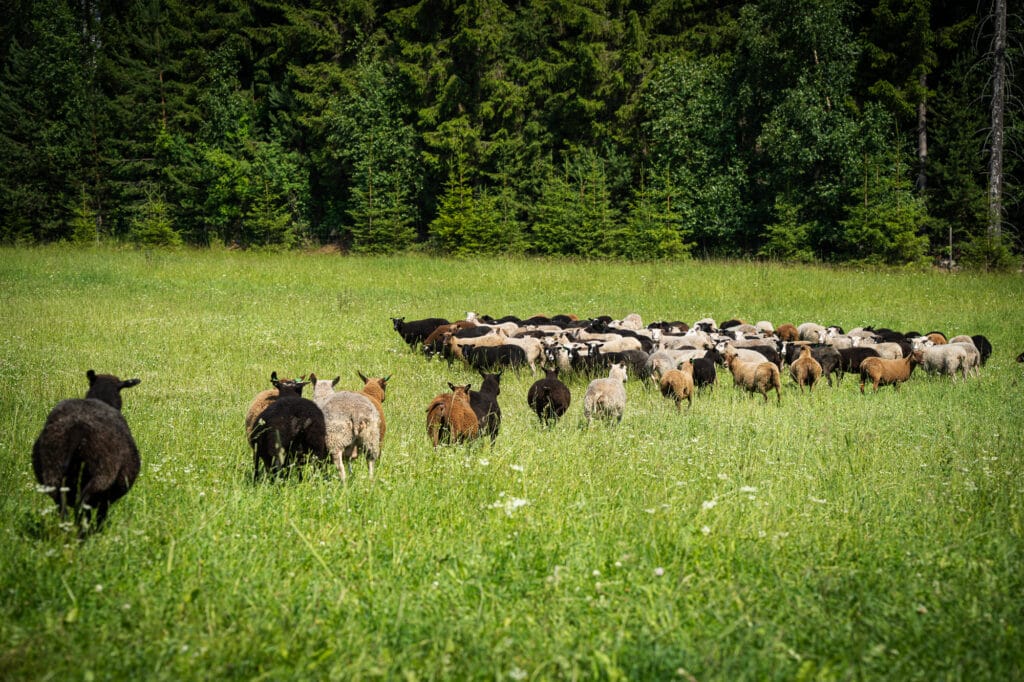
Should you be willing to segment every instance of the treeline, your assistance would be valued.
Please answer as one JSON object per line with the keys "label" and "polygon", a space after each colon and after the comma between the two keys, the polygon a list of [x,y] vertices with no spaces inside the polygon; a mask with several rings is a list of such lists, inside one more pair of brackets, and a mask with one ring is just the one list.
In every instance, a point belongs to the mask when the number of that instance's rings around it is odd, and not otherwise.
{"label": "treeline", "polygon": [[[931,0],[763,0],[747,3],[695,0],[574,0],[373,2],[346,0],[312,2],[12,0],[0,18],[0,240],[11,243],[121,239],[141,243],[286,247],[307,243],[334,243],[358,253],[424,248],[447,254],[521,253],[640,258],[737,255],[803,260],[911,263],[947,255],[992,265],[1013,261],[1021,215],[1018,157],[1006,154],[996,222],[991,203],[993,9],[989,5]],[[1015,141],[1022,116],[1010,89],[1000,139]],[[1019,56],[1021,22],[1011,15],[1006,60]]]}

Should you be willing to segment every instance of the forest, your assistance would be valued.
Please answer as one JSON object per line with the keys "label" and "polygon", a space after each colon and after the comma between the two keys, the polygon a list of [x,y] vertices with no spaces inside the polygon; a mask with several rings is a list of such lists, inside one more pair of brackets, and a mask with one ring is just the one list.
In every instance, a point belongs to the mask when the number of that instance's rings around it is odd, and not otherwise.
{"label": "forest", "polygon": [[761,0],[750,2],[695,0],[421,0],[417,2],[234,0],[8,0],[0,11],[0,242],[10,244],[113,242],[276,249],[324,245],[355,253],[419,251],[449,256],[510,255],[624,259],[759,258],[787,261],[905,265],[947,262],[990,267],[1019,265],[1021,245],[1021,107],[1012,67],[1020,63],[1022,22],[1002,1],[952,2],[937,0]]}

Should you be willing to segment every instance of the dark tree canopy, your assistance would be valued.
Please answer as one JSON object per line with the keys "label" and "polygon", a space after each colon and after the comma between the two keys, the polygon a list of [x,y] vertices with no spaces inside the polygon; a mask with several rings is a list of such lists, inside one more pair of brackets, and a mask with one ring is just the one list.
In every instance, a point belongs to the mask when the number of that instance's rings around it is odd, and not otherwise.
{"label": "dark tree canopy", "polygon": [[[648,259],[711,255],[902,264],[952,255],[990,264],[1020,250],[1020,106],[1013,81],[1005,83],[1001,119],[1001,222],[994,233],[988,205],[993,104],[992,6],[927,0],[706,2],[574,0],[403,2],[243,0],[13,1],[0,10],[0,241],[7,243],[115,240],[142,243],[282,247],[333,242],[347,250],[380,254],[419,247],[453,255],[512,253]],[[1020,59],[1021,20],[1011,13],[1000,53],[1007,74]]]}

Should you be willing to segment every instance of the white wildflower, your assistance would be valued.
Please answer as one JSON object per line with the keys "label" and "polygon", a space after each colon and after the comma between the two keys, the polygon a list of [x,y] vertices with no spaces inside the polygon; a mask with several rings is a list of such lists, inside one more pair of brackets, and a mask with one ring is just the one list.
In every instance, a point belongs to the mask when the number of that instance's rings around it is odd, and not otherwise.
{"label": "white wildflower", "polygon": [[702,503],[702,510],[709,510],[713,508],[717,505],[717,499],[710,499],[712,500],[707,500]]}
{"label": "white wildflower", "polygon": [[701,527],[701,532],[705,535],[709,535],[711,531],[710,527],[706,525],[705,525]]}
{"label": "white wildflower", "polygon": [[519,472],[523,472],[524,471],[524,467],[520,465],[516,464],[511,464],[510,467],[513,471]]}
{"label": "white wildflower", "polygon": [[664,575],[665,570],[661,567],[656,567],[654,570],[654,574],[656,577],[660,577]]}
{"label": "white wildflower", "polygon": [[740,492],[743,493],[755,493],[757,492],[757,488],[752,486],[744,486],[740,488]]}

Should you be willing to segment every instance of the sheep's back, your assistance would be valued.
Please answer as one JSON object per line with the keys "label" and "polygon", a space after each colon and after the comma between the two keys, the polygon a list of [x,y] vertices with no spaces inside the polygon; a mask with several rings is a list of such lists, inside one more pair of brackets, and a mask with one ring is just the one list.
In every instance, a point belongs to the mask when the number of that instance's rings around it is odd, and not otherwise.
{"label": "sheep's back", "polygon": [[138,450],[127,423],[120,411],[96,399],[69,399],[60,402],[53,408],[33,446],[33,469],[37,480],[41,485],[59,487],[76,457],[85,465],[85,476],[93,481],[93,487],[106,490],[117,482],[127,491],[137,477],[141,464]]}

